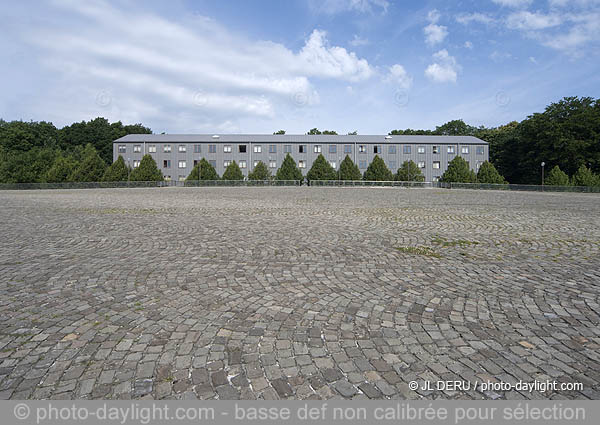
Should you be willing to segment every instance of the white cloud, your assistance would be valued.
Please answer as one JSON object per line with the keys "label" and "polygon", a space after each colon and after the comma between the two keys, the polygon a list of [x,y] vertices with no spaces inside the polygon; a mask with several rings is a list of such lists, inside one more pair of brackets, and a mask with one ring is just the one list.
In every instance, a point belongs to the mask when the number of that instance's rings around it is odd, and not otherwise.
{"label": "white cloud", "polygon": [[413,80],[408,74],[402,65],[396,64],[389,68],[388,74],[384,77],[384,81],[395,84],[401,88],[406,89],[411,88]]}
{"label": "white cloud", "polygon": [[342,12],[352,11],[362,13],[369,13],[380,12],[385,14],[390,4],[388,0],[311,0],[309,4],[312,10],[319,12],[330,14],[334,14]]}
{"label": "white cloud", "polygon": [[531,4],[533,0],[492,0],[493,2],[502,6],[504,6],[516,8],[523,8],[530,5]]}
{"label": "white cloud", "polygon": [[489,25],[495,22],[495,19],[485,14],[480,13],[476,12],[474,13],[460,14],[455,18],[457,22],[462,24],[467,25],[473,22],[482,24]]}
{"label": "white cloud", "polygon": [[429,10],[427,18],[430,23],[437,23],[439,20],[441,16],[441,15],[437,9],[434,9],[430,11]]}
{"label": "white cloud", "polygon": [[530,62],[537,65],[538,63],[538,62],[535,57],[531,56],[530,55],[529,60]]}
{"label": "white cloud", "polygon": [[436,25],[441,16],[439,12],[435,9],[428,12],[427,20],[430,22],[426,27],[423,28],[426,43],[430,46],[433,46],[442,42],[448,35],[448,31],[446,26]]}
{"label": "white cloud", "polygon": [[[240,117],[274,117],[279,107],[295,107],[302,99],[302,106],[319,103],[319,96],[311,81],[313,77],[354,82],[368,79],[375,73],[367,61],[341,47],[329,45],[325,31],[313,30],[300,51],[295,52],[280,44],[267,41],[253,41],[236,35],[211,19],[196,16],[178,24],[159,15],[131,13],[102,2],[80,2],[73,0],[61,0],[59,13],[74,15],[76,24],[68,25],[47,20],[33,32],[24,32],[23,36],[41,52],[40,62],[58,76],[55,86],[55,92],[69,92],[78,87],[79,93],[70,102],[73,118],[100,113],[94,100],[97,93],[108,88],[112,94],[110,105],[100,112],[110,118],[123,119],[132,113],[127,109],[136,108],[137,114],[132,119],[150,121],[158,119],[181,120],[180,126],[186,128],[198,121],[212,122],[216,128],[223,123],[232,123]],[[53,105],[39,105],[51,110]],[[54,99],[58,103],[65,99]]]}
{"label": "white cloud", "polygon": [[349,44],[354,47],[366,46],[366,45],[370,44],[369,40],[367,39],[362,38],[355,34]]}
{"label": "white cloud", "polygon": [[528,11],[520,11],[509,15],[507,19],[507,25],[509,29],[530,30],[539,30],[557,26],[561,24],[561,16],[554,14],[533,13]]}
{"label": "white cloud", "polygon": [[497,63],[510,59],[513,57],[511,53],[505,52],[500,52],[496,50],[495,50],[489,56],[491,60]]}
{"label": "white cloud", "polygon": [[473,49],[473,45],[472,42],[468,41],[467,40],[464,44],[464,47],[469,49]]}
{"label": "white cloud", "polygon": [[447,49],[443,49],[433,54],[433,57],[435,62],[427,67],[424,75],[432,81],[437,83],[456,82],[458,74],[461,68],[457,63],[455,58],[449,55]]}

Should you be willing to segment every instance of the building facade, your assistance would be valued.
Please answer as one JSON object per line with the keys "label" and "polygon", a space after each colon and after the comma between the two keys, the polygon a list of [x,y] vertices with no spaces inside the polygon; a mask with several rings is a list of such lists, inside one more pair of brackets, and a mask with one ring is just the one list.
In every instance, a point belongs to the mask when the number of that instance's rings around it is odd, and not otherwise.
{"label": "building facade", "polygon": [[314,161],[321,153],[337,171],[342,160],[348,155],[363,173],[376,155],[381,157],[394,174],[404,161],[412,160],[418,165],[427,181],[437,181],[447,168],[448,162],[458,155],[463,157],[476,173],[483,162],[489,159],[489,147],[486,142],[471,136],[327,135],[209,135],[131,134],[113,141],[113,160],[122,156],[127,164],[134,168],[138,166],[143,156],[148,153],[153,157],[166,179],[184,180],[199,160],[205,157],[221,177],[231,161],[236,161],[245,177],[253,170],[258,161],[262,161],[274,175],[289,152],[304,175],[309,171]]}

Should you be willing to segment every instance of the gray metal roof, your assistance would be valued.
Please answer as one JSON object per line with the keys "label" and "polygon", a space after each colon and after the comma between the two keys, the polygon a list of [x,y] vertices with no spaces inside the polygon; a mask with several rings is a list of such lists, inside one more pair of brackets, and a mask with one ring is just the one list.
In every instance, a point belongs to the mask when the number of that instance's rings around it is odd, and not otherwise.
{"label": "gray metal roof", "polygon": [[472,136],[465,136],[395,135],[391,136],[381,135],[297,135],[287,134],[283,135],[261,134],[221,134],[217,135],[209,134],[130,134],[115,140],[114,143],[137,142],[172,143],[251,143],[342,143],[411,143],[434,144],[469,144],[488,145],[482,140]]}

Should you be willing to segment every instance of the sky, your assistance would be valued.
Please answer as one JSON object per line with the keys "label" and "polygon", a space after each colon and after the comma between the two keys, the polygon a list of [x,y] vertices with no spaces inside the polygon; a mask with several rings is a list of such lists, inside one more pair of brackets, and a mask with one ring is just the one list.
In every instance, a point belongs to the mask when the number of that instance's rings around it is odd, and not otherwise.
{"label": "sky", "polygon": [[157,1],[55,0],[35,2],[7,2],[1,9],[0,46],[4,55],[0,65],[0,118],[5,120],[50,121],[59,127],[100,116],[127,124],[142,123],[157,133],[270,133],[282,129],[300,135],[314,127],[363,134],[385,134],[393,129],[431,129],[453,119],[462,119],[470,125],[499,126],[514,120],[520,121],[566,96],[600,97],[600,0],[473,0],[451,1],[351,0]]}

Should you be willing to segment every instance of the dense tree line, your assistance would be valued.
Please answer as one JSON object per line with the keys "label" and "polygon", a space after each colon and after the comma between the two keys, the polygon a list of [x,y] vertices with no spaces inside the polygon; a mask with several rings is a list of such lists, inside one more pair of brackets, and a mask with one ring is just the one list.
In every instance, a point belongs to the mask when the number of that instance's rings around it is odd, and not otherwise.
{"label": "dense tree line", "polygon": [[[600,185],[600,100],[589,97],[567,97],[546,107],[543,112],[533,114],[520,122],[513,122],[494,128],[474,127],[459,119],[450,121],[432,130],[391,130],[390,135],[450,135],[475,136],[490,144],[490,163],[484,163],[477,174],[464,171],[464,164],[456,163],[441,177],[445,181],[459,181],[507,182],[522,184],[539,184],[541,180],[541,162],[546,164],[545,184]],[[123,162],[108,168],[112,161],[112,141],[127,134],[150,134],[151,130],[141,124],[125,125],[120,122],[110,123],[103,117],[86,122],[75,123],[59,129],[49,122],[0,121],[0,183],[72,181],[86,181],[109,178],[122,179],[126,171],[129,179],[132,175]],[[350,158],[346,156],[337,173],[324,159],[318,159],[317,168],[309,171],[308,179],[331,178],[335,175],[338,179],[360,179],[364,177]],[[248,176],[256,179],[273,178],[293,180],[302,178],[302,174],[290,156],[273,177],[263,163]],[[391,174],[381,159],[370,164],[364,175],[374,179],[389,179]],[[421,174],[417,166],[411,161],[404,163],[392,179],[411,180]],[[209,162],[203,159],[188,178],[195,179],[218,179],[218,174],[211,172]],[[308,130],[308,135],[337,134],[336,130]],[[241,176],[232,164],[227,177],[237,178]],[[283,129],[273,134],[286,134]]]}

